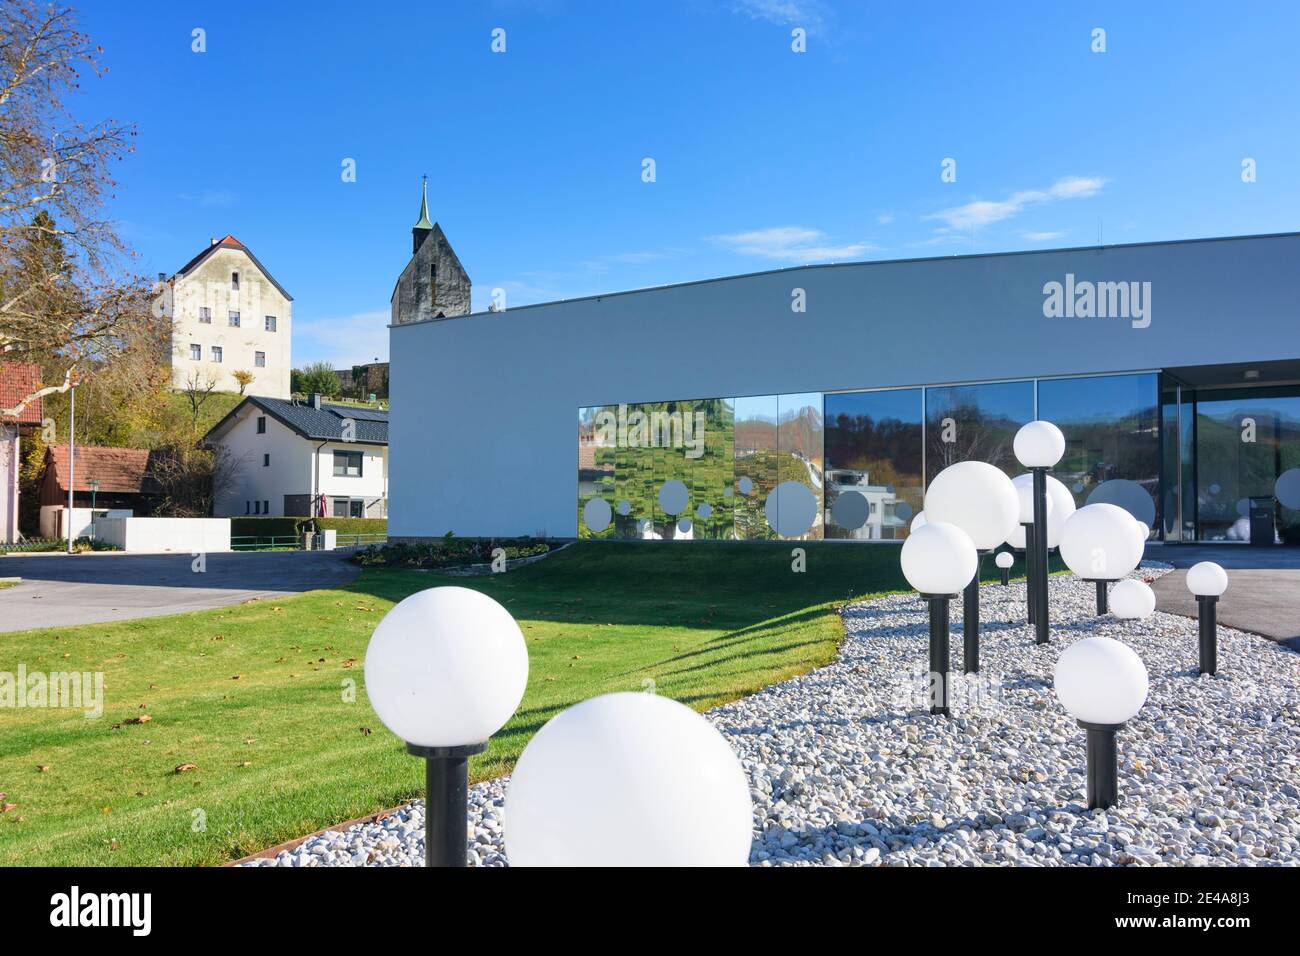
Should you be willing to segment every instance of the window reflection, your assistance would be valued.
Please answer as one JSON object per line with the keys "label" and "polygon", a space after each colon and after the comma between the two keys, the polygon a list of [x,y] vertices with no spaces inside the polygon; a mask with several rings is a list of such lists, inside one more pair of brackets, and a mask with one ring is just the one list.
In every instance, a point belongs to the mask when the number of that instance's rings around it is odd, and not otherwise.
{"label": "window reflection", "polygon": [[[912,515],[923,507],[922,464],[923,422],[921,388],[885,391],[829,394],[825,397],[826,513],[825,537],[867,540],[887,540],[905,538]],[[855,492],[862,495],[867,501],[865,522],[859,527],[846,527],[834,518],[838,497]],[[847,523],[856,526],[859,512],[850,506],[839,513],[847,516]]]}
{"label": "window reflection", "polygon": [[1066,452],[1052,473],[1073,491],[1077,505],[1082,506],[1096,485],[1112,479],[1127,479],[1140,485],[1151,495],[1157,514],[1156,526],[1160,526],[1160,446],[1156,374],[1143,374],[1040,380],[1038,387],[1039,416],[1058,425],[1066,437]]}
{"label": "window reflection", "polygon": [[1014,436],[1021,426],[1034,418],[1033,381],[1024,381],[925,388],[926,440],[926,466],[927,482],[949,465],[968,460],[983,461],[997,466],[1011,476],[1023,471],[1013,453]]}

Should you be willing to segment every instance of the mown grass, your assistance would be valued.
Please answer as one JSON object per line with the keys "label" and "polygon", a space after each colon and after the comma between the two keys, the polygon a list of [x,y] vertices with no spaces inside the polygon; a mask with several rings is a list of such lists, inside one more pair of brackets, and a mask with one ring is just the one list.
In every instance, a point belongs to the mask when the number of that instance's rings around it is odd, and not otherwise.
{"label": "mown grass", "polygon": [[843,633],[835,606],[851,598],[903,588],[896,548],[806,543],[807,572],[791,572],[791,544],[655,544],[595,542],[576,545],[537,564],[488,578],[451,579],[420,571],[371,569],[352,587],[171,617],[0,635],[0,671],[102,671],[106,682],[104,715],[93,720],[71,710],[0,710],[0,802],[15,805],[0,815],[0,864],[125,865],[219,863],[409,799],[422,791],[422,766],[379,721],[365,698],[362,668],[367,641],[377,621],[393,603],[421,588],[454,583],[488,592],[514,613],[528,641],[530,672],[527,693],[516,715],[470,767],[476,781],[508,772],[532,734],[563,708],[595,694],[648,687],[702,711],[832,660]]}

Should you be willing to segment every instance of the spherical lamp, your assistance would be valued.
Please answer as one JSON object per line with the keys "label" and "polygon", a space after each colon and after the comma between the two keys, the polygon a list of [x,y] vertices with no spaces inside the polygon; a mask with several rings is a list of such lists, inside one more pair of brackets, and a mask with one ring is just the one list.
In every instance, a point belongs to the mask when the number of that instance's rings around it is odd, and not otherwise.
{"label": "spherical lamp", "polygon": [[1186,586],[1197,597],[1199,628],[1199,668],[1201,674],[1214,675],[1217,671],[1217,602],[1227,588],[1228,580],[1225,570],[1219,565],[1209,561],[1196,563],[1187,571]]}
{"label": "spherical lamp", "polygon": [[1112,807],[1118,799],[1118,764],[1116,748],[1116,732],[1139,711],[1145,701],[1149,687],[1147,669],[1135,651],[1120,642],[1107,637],[1092,637],[1074,643],[1059,657],[1054,673],[1054,687],[1059,701],[1087,732],[1087,793],[1089,809]]}
{"label": "spherical lamp", "polygon": [[509,612],[492,598],[469,588],[445,586],[417,592],[398,603],[380,620],[367,647],[364,669],[367,696],[382,723],[406,742],[408,751],[427,760],[426,866],[466,866],[466,798],[468,757],[486,749],[488,739],[510,719],[521,701],[527,681],[528,659],[523,634]]}
{"label": "spherical lamp", "polygon": [[1155,610],[1156,598],[1152,589],[1146,583],[1126,577],[1115,585],[1109,596],[1110,609],[1117,619],[1142,619],[1151,615]]}
{"label": "spherical lamp", "polygon": [[[980,552],[990,551],[1002,545],[1017,526],[1020,513],[1019,499],[1014,484],[1000,469],[981,461],[964,461],[943,469],[928,486],[925,497],[925,508],[929,521],[951,523],[965,530]],[[965,673],[976,673],[979,668],[979,575],[977,562],[976,571],[963,589],[963,660]]]}
{"label": "spherical lamp", "polygon": [[1001,577],[1001,583],[1005,586],[1009,585],[1009,576],[1011,567],[1014,565],[1014,557],[1012,553],[1008,551],[999,551],[995,558],[995,564],[1000,569]]}
{"label": "spherical lamp", "polygon": [[905,579],[927,600],[929,607],[929,651],[930,657],[929,706],[931,714],[944,715],[949,714],[949,602],[952,596],[966,587],[978,568],[978,553],[969,535],[956,525],[940,522],[928,522],[909,535],[902,546],[900,558]]}
{"label": "spherical lamp", "polygon": [[1036,420],[1028,423],[1019,429],[1013,441],[1013,451],[1018,461],[1027,468],[1050,468],[1057,464],[1065,453],[1065,438],[1060,429],[1050,421]]}
{"label": "spherical lamp", "polygon": [[749,781],[726,739],[703,717],[678,702],[650,693],[613,693],[586,700],[555,716],[532,738],[518,760],[507,788],[504,816],[504,840],[509,866],[666,866],[743,866],[748,862],[753,826]]}
{"label": "spherical lamp", "polygon": [[910,522],[909,528],[909,532],[914,532],[919,528],[926,524],[926,519],[924,510],[922,510],[917,512]]}
{"label": "spherical lamp", "polygon": [[1101,615],[1107,612],[1107,583],[1122,579],[1137,567],[1142,557],[1143,546],[1133,533],[1133,520],[1127,512],[1117,506],[1103,503],[1084,506],[1073,513],[1067,520],[1062,532],[1060,551],[1062,558],[1073,573],[1097,584],[1097,613]]}

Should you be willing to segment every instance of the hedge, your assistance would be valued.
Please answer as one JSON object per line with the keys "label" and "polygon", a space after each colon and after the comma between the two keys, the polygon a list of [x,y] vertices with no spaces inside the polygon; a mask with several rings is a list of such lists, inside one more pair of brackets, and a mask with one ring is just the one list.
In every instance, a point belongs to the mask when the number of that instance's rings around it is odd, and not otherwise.
{"label": "hedge", "polygon": [[361,518],[321,517],[313,519],[316,530],[334,530],[340,533],[349,534],[387,534],[387,519],[377,518]]}
{"label": "hedge", "polygon": [[232,537],[287,537],[296,536],[301,533],[301,525],[311,522],[309,518],[286,516],[239,516],[230,518]]}

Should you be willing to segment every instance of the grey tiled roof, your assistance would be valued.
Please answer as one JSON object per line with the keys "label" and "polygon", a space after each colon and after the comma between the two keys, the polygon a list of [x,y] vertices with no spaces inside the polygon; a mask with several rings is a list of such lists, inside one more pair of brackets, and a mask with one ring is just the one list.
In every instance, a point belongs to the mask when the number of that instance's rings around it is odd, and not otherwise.
{"label": "grey tiled roof", "polygon": [[[345,418],[355,422],[354,441],[364,444],[388,445],[388,412],[384,410],[335,404],[323,402],[318,410],[308,403],[287,400],[253,396],[244,399],[304,437],[320,441],[329,440],[342,441]],[[241,404],[212,429],[209,434],[221,428],[229,418],[237,412]]]}

